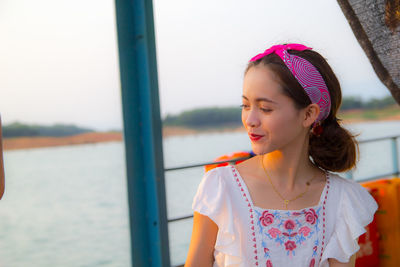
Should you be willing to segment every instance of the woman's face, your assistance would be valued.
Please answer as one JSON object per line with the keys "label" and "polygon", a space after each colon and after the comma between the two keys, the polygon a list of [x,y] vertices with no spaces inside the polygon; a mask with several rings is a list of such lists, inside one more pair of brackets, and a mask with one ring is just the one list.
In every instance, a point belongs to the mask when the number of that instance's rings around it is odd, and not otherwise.
{"label": "woman's face", "polygon": [[281,150],[299,140],[305,129],[302,125],[302,118],[303,113],[295,108],[293,100],[283,94],[278,77],[268,67],[262,66],[256,66],[249,69],[244,78],[242,102],[243,100],[242,118],[242,122],[248,133],[252,145],[252,149],[255,154],[265,154],[277,150]]}

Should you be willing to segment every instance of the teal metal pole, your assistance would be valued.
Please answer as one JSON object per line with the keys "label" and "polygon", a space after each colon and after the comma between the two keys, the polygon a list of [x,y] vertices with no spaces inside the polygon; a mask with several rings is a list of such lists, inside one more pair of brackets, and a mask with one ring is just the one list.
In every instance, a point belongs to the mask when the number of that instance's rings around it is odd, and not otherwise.
{"label": "teal metal pole", "polygon": [[128,195],[131,239],[131,254],[133,266],[170,266],[164,173],[162,145],[162,128],[160,114],[155,42],[152,0],[115,0],[116,8],[119,54],[122,97],[127,174]]}

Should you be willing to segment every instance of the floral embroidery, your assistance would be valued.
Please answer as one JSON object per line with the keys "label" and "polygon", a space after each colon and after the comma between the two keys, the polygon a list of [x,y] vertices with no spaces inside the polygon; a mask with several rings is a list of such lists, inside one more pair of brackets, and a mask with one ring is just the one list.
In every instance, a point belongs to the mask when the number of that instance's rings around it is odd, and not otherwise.
{"label": "floral embroidery", "polygon": [[288,240],[285,244],[286,251],[287,250],[293,251],[296,247],[296,245],[294,241]]}
{"label": "floral embroidery", "polygon": [[297,232],[291,233],[292,234],[284,232],[283,235],[287,236],[288,237],[293,237],[297,235]]}
{"label": "floral embroidery", "polygon": [[[287,256],[294,257],[296,256],[296,251],[305,246],[309,247],[309,248],[313,258],[317,256],[317,249],[320,242],[319,238],[322,231],[321,227],[320,214],[322,210],[322,206],[318,206],[315,208],[309,208],[293,212],[289,211],[271,210],[254,209],[257,220],[258,230],[263,237],[261,244],[264,251],[264,258],[272,264],[271,251],[281,250],[285,251]],[[313,262],[315,266],[315,258]],[[312,243],[308,245],[311,241]]]}
{"label": "floral embroidery", "polygon": [[300,228],[298,232],[301,234],[304,234],[302,235],[306,236],[310,233],[311,229],[309,227],[305,226],[304,226]]}
{"label": "floral embroidery", "polygon": [[288,230],[293,230],[295,226],[295,223],[291,220],[287,220],[284,225],[284,227]]}
{"label": "floral embroidery", "polygon": [[260,218],[261,223],[263,226],[267,226],[273,223],[274,221],[274,215],[270,213],[267,212],[269,211],[264,211],[261,217]]}
{"label": "floral embroidery", "polygon": [[[260,255],[259,252],[264,252],[264,256],[266,267],[273,267],[271,255],[280,254],[285,250],[287,256],[290,256],[291,261],[296,259],[296,250],[300,250],[301,256],[303,250],[309,251],[312,256],[309,266],[314,267],[317,263],[317,253],[320,253],[319,262],[321,261],[322,255],[324,249],[325,229],[325,218],[327,198],[330,186],[328,172],[326,172],[326,189],[322,205],[315,206],[315,209],[311,208],[307,208],[299,211],[264,210],[253,205],[250,198],[245,190],[247,188],[241,184],[241,180],[234,167],[232,167],[234,179],[235,179],[242,195],[249,209],[251,231],[254,250],[254,265],[259,266]],[[256,240],[255,231],[259,233]],[[257,248],[260,244],[262,248]]]}
{"label": "floral embroidery", "polygon": [[278,228],[272,228],[268,230],[268,233],[272,236],[270,237],[275,238],[282,233],[281,232]]}
{"label": "floral embroidery", "polygon": [[314,209],[311,208],[311,210],[310,208],[308,212],[307,210],[305,217],[306,215],[306,221],[311,224],[315,224],[317,218],[318,218],[317,214],[316,214]]}

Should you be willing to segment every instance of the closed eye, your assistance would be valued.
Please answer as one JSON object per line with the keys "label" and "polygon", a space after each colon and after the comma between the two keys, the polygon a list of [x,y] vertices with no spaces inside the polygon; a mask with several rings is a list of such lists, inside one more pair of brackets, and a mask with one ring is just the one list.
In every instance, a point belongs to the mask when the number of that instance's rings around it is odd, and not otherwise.
{"label": "closed eye", "polygon": [[270,109],[260,108],[263,112],[267,113],[273,111]]}

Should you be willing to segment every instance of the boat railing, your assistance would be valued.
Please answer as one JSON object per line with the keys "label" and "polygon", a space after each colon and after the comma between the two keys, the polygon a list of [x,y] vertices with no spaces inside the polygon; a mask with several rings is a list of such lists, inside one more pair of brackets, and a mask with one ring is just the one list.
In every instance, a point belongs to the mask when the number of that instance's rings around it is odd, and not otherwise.
{"label": "boat railing", "polygon": [[[377,142],[386,140],[390,140],[393,167],[392,171],[371,176],[358,178],[356,182],[364,182],[374,180],[381,178],[392,176],[400,176],[399,163],[399,151],[397,141],[400,137],[400,135],[393,135],[391,136],[387,136],[362,140],[358,140],[360,145],[368,143]],[[164,171],[167,172],[175,171],[193,168],[202,167],[212,164],[229,163],[236,162],[236,161],[248,159],[250,157],[245,157],[243,158],[237,158],[233,160],[222,161],[216,162],[206,162],[188,165],[178,166],[177,167],[165,168]],[[189,219],[193,217],[193,214],[188,215],[174,218],[169,218],[168,223]],[[354,179],[353,171],[344,172],[344,176],[349,179]],[[181,264],[175,266],[183,266]]]}

